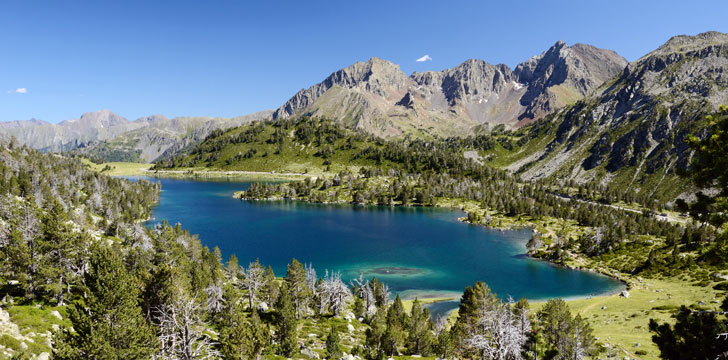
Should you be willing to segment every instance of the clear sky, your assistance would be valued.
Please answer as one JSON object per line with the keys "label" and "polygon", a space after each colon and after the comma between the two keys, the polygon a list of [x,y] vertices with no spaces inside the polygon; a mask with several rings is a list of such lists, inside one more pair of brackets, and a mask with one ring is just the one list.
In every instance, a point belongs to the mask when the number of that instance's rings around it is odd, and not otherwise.
{"label": "clear sky", "polygon": [[[83,112],[107,109],[132,120],[142,116],[161,113],[170,116],[235,116],[278,107],[297,91],[319,82],[335,70],[375,56],[399,63],[405,72],[452,68],[470,57],[513,66],[562,40],[569,44],[580,42],[613,49],[632,62],[677,34],[695,34],[710,30],[728,32],[728,0],[705,1],[598,0],[477,1],[345,1],[179,1],[57,1],[9,0],[0,2],[0,121],[36,118],[54,122],[80,116]],[[427,61],[416,62],[427,55]]]}

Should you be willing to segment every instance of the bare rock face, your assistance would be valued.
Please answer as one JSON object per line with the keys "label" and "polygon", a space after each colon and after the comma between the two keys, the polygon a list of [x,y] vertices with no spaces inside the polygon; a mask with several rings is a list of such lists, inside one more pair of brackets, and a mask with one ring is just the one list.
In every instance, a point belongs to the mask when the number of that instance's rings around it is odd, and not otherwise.
{"label": "bare rock face", "polygon": [[560,41],[547,51],[518,65],[514,72],[519,82],[527,84],[528,90],[521,99],[521,104],[527,108],[519,118],[533,120],[571,103],[587,95],[608,80],[618,75],[627,64],[626,60],[615,52],[610,50],[600,49],[590,45],[576,44],[571,47]]}
{"label": "bare rock face", "polygon": [[[710,32],[692,36],[676,36],[658,48],[625,67],[619,76],[570,108],[556,114],[548,125],[555,136],[537,160],[521,168],[512,167],[528,180],[552,176],[563,176],[580,183],[595,181],[605,184],[617,178],[628,188],[638,192],[645,191],[649,195],[659,191],[661,186],[681,192],[681,186],[669,185],[676,168],[684,168],[688,165],[691,154],[685,140],[688,134],[704,134],[704,116],[717,110],[719,105],[728,103],[728,34]],[[680,193],[669,194],[673,199]]]}
{"label": "bare rock face", "polygon": [[410,109],[414,109],[414,102],[413,95],[409,92],[407,92],[403,98],[398,102],[397,101],[396,105],[405,107],[406,108]]}
{"label": "bare rock face", "polygon": [[521,126],[559,108],[580,99],[607,80],[619,74],[627,62],[614,52],[580,44],[569,47],[560,41],[551,49],[519,65],[515,71],[503,64],[493,65],[478,59],[468,60],[451,69],[414,73],[408,77],[393,63],[376,58],[357,63],[333,73],[322,82],[297,93],[273,114],[274,119],[285,118],[296,115],[324,116],[336,119],[345,124],[382,136],[395,136],[415,131],[444,135],[459,135],[468,133],[474,126],[503,124],[509,127]]}
{"label": "bare rock face", "polygon": [[373,57],[366,62],[358,62],[346,68],[334,72],[322,82],[307,89],[302,89],[272,114],[274,119],[289,117],[300,110],[311,106],[328,91],[334,88],[346,89],[358,92],[362,92],[385,98],[402,94],[406,90],[407,76],[400,70],[399,66],[388,61]]}

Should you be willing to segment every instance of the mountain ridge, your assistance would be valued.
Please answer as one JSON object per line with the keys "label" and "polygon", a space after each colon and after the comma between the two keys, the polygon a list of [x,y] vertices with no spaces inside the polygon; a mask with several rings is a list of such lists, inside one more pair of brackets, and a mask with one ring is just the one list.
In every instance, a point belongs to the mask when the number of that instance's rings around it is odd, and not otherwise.
{"label": "mountain ridge", "polygon": [[683,183],[674,175],[677,168],[686,168],[692,153],[684,140],[689,135],[704,136],[706,124],[703,117],[717,110],[718,106],[728,101],[728,34],[710,32],[691,36],[684,35],[673,37],[664,44],[627,66],[622,73],[591,96],[553,114],[547,119],[529,129],[526,136],[544,144],[518,155],[519,159],[508,165],[508,169],[517,172],[527,181],[553,177],[584,183],[595,182],[602,184],[617,183],[626,190],[654,193],[664,192],[673,198],[684,192]]}
{"label": "mountain ridge", "polygon": [[408,76],[394,63],[374,57],[365,62],[358,62],[331,74],[320,83],[299,91],[272,114],[274,119],[285,118],[296,115],[325,116],[381,136],[397,136],[408,132],[441,133],[445,135],[465,134],[474,126],[485,124],[491,126],[502,124],[512,127],[519,127],[578,99],[619,73],[628,62],[613,51],[601,49],[580,43],[570,47],[560,40],[546,51],[520,64],[513,70],[503,64],[493,65],[479,59],[469,59],[452,68],[439,71],[414,72]]}

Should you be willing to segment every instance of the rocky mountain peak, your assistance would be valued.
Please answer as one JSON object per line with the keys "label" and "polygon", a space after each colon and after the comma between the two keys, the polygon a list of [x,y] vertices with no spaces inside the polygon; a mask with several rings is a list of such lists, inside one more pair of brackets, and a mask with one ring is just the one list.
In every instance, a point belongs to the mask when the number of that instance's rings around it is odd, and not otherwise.
{"label": "rocky mountain peak", "polygon": [[443,92],[447,99],[451,107],[472,96],[486,96],[503,92],[510,82],[514,81],[513,73],[509,67],[502,64],[496,65],[492,65],[482,60],[476,59],[470,59],[454,68],[443,71],[443,77],[441,85]]}
{"label": "rocky mountain peak", "polygon": [[413,127],[429,129],[438,134],[457,134],[478,124],[505,124],[512,127],[519,126],[584,97],[588,93],[619,73],[628,62],[612,51],[581,44],[570,46],[559,40],[545,52],[519,65],[515,71],[503,64],[493,65],[479,59],[470,59],[452,68],[439,71],[416,72],[407,77],[396,64],[374,57],[365,62],[358,62],[333,73],[320,83],[298,92],[274,113],[273,118],[284,118],[296,114],[327,116],[377,134],[398,135]]}
{"label": "rocky mountain peak", "polygon": [[368,90],[379,91],[384,91],[386,87],[391,86],[397,87],[402,85],[407,77],[401,70],[399,66],[391,62],[375,57],[371,57],[367,62],[357,62],[350,66],[335,72],[328,77],[324,82],[331,86],[337,85],[342,87],[349,88],[360,86],[367,86]]}
{"label": "rocky mountain peak", "polygon": [[407,87],[407,77],[397,64],[373,56],[367,62],[357,62],[330,75],[322,82],[307,89],[302,89],[272,114],[274,119],[288,117],[298,110],[310,106],[325,93],[331,89],[337,87],[350,90],[354,89],[359,92],[371,93],[380,97],[387,98],[401,96]]}
{"label": "rocky mountain peak", "polygon": [[0,122],[0,129],[5,128],[5,129],[12,128],[20,128],[34,126],[38,126],[49,125],[49,123],[43,120],[41,120],[34,118],[27,120],[19,120]]}
{"label": "rocky mountain peak", "polygon": [[528,90],[521,100],[521,104],[528,108],[521,117],[533,119],[580,99],[599,87],[606,81],[618,75],[627,65],[627,61],[615,52],[610,50],[600,49],[590,45],[576,44],[570,47],[563,41],[559,41],[546,51],[518,65],[514,71],[515,76],[520,82],[528,85]]}
{"label": "rocky mountain peak", "polygon": [[682,35],[674,36],[671,38],[664,44],[648,54],[643,58],[656,55],[663,55],[671,53],[682,53],[689,52],[717,45],[723,45],[728,43],[728,34],[722,33],[715,31],[711,31],[693,35]]}
{"label": "rocky mountain peak", "polygon": [[155,114],[153,115],[139,118],[135,120],[134,119],[134,123],[138,123],[148,125],[163,123],[168,122],[169,120],[165,115],[159,114]]}
{"label": "rocky mountain peak", "polygon": [[[580,183],[598,181],[603,184],[618,180],[627,189],[653,194],[661,186],[677,192],[681,188],[668,181],[661,182],[680,168],[688,166],[692,154],[685,140],[688,135],[704,133],[704,116],[714,111],[728,99],[728,34],[710,32],[692,36],[676,36],[645,56],[625,67],[620,76],[576,103],[567,111],[556,113],[551,122],[554,126],[555,139],[533,157],[528,169],[522,168],[521,177],[535,179],[561,174]],[[595,52],[583,44],[579,59],[597,58],[611,55],[603,51]],[[522,164],[516,164],[510,168],[517,171]]]}
{"label": "rocky mountain peak", "polygon": [[86,127],[107,128],[115,126],[128,124],[129,120],[114,113],[109,110],[105,109],[97,111],[84,113],[79,119],[72,119],[63,121],[59,123],[60,126],[81,127]]}

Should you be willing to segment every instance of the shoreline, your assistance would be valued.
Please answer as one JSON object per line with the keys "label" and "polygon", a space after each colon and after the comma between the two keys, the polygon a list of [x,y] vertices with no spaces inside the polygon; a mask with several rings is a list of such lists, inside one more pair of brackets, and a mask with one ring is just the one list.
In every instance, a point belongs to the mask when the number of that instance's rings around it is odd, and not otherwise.
{"label": "shoreline", "polygon": [[300,180],[312,176],[308,174],[296,173],[256,172],[258,171],[242,171],[196,170],[160,170],[142,169],[141,171],[144,176],[154,177],[181,178],[229,178],[252,179],[275,180]]}
{"label": "shoreline", "polygon": [[[623,291],[632,289],[635,285],[632,280],[609,271],[601,267],[593,268],[557,263],[547,259],[534,256],[528,251],[519,255],[522,255],[532,260],[542,261],[551,266],[572,270],[589,272],[610,278],[610,279],[618,281],[621,285],[618,289],[606,291],[594,294],[582,295],[577,295],[565,297],[557,297],[566,301],[585,300],[604,297],[609,297],[620,294]],[[285,197],[270,197],[263,199],[246,199],[241,196],[244,190],[234,192],[232,197],[237,200],[252,201],[294,201],[311,204],[332,205],[382,206],[388,205],[377,205],[357,203],[353,203],[344,201],[326,202],[313,202],[305,200],[284,198]],[[463,224],[475,226],[482,226],[488,229],[502,231],[513,231],[527,229],[532,232],[536,232],[535,227],[527,224],[522,224],[511,226],[502,226],[498,227],[485,224],[473,224],[467,221],[467,216],[463,217],[456,217],[454,220]],[[396,204],[387,206],[392,207],[404,207],[415,208],[424,207],[448,209],[465,212],[467,215],[467,210],[462,206],[456,206],[448,202],[444,204],[437,203],[433,206],[407,205]],[[526,298],[529,302],[540,303],[553,298],[551,296],[546,298],[538,298],[532,299]],[[457,297],[448,299],[440,299],[436,302],[454,300],[458,299]],[[581,260],[588,263],[590,261],[582,256],[578,256]],[[440,290],[420,290],[427,292],[440,292]]]}

